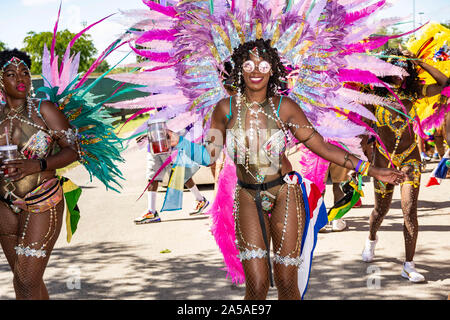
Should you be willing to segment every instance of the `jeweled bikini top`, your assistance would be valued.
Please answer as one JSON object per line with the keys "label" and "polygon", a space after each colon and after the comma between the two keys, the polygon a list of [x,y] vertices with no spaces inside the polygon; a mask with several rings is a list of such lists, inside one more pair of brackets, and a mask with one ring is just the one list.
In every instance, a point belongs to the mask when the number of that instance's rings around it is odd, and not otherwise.
{"label": "jeweled bikini top", "polygon": [[[283,130],[279,128],[275,119],[277,116],[272,109],[270,104],[267,100],[253,108],[244,104],[238,112],[238,116],[231,129],[227,129],[227,134],[226,149],[228,154],[237,166],[242,175],[250,176],[258,183],[262,183],[266,176],[277,174],[281,166],[281,160],[287,147],[287,138]],[[226,116],[231,119],[231,96],[230,99],[230,113]]]}

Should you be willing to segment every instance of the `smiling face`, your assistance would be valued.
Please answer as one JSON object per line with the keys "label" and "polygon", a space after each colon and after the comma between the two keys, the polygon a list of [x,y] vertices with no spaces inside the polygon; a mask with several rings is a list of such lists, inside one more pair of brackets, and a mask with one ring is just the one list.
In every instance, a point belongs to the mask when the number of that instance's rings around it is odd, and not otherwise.
{"label": "smiling face", "polygon": [[261,57],[257,56],[251,53],[248,60],[244,61],[242,66],[243,74],[243,78],[246,86],[249,90],[256,91],[267,90],[268,83],[271,75],[271,67],[269,63]]}
{"label": "smiling face", "polygon": [[2,79],[5,95],[15,99],[25,99],[31,87],[31,75],[28,66],[24,62],[15,60],[12,62],[7,64],[4,68],[2,74]]}

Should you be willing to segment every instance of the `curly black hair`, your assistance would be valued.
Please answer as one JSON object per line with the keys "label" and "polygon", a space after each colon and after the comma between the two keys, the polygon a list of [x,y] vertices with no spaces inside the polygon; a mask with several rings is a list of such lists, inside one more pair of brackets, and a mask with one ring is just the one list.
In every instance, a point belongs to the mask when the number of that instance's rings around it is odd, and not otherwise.
{"label": "curly black hair", "polygon": [[25,62],[29,69],[31,69],[31,65],[32,63],[30,56],[26,53],[17,49],[11,49],[13,50],[8,50],[0,51],[0,69],[2,69],[4,65],[14,57],[16,57],[21,60]]}
{"label": "curly black hair", "polygon": [[[420,93],[421,88],[421,84],[416,67],[410,60],[406,60],[389,57],[383,57],[381,59],[395,65],[403,68],[409,75],[403,80],[405,81],[401,89],[403,94],[413,99],[417,99]],[[390,48],[383,52],[383,55],[388,56],[394,56],[405,57],[399,49],[395,48]],[[386,88],[382,87],[378,87],[375,89],[375,93],[381,96],[386,96],[390,94]],[[383,81],[389,84],[393,83],[393,76],[387,76],[379,78]]]}
{"label": "curly black hair", "polygon": [[278,91],[278,87],[282,87],[285,85],[281,80],[286,78],[287,71],[281,61],[276,48],[272,48],[270,44],[271,40],[258,39],[254,41],[249,41],[243,44],[239,45],[239,47],[234,50],[231,58],[234,64],[234,66],[229,77],[233,79],[233,84],[236,88],[240,86],[241,92],[244,92],[245,88],[245,84],[243,80],[243,75],[239,80],[239,73],[243,74],[242,67],[244,62],[250,59],[250,51],[256,47],[258,48],[259,54],[263,59],[270,63],[273,73],[269,79],[267,94],[267,98],[274,96]]}

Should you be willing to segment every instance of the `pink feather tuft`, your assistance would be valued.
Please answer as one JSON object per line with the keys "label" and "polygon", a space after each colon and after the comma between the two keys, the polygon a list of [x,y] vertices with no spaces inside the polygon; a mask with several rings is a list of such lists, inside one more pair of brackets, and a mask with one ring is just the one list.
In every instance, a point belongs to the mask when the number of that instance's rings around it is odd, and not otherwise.
{"label": "pink feather tuft", "polygon": [[348,13],[345,18],[345,23],[346,25],[351,24],[363,18],[367,17],[380,8],[386,3],[386,0],[382,0],[369,6],[359,11]]}
{"label": "pink feather tuft", "polygon": [[450,111],[450,104],[444,105],[436,104],[432,107],[435,108],[439,108],[437,112],[435,112],[430,116],[426,118],[422,121],[422,127],[426,130],[428,130],[432,128],[437,128],[441,126],[444,122],[446,114]]}
{"label": "pink feather tuft", "polygon": [[54,60],[55,56],[54,57],[55,51],[56,39],[57,33],[61,10],[62,4],[62,2],[61,1],[59,8],[57,16],[57,20],[56,20],[53,33],[53,37],[51,46],[50,59],[50,63],[52,64]]}
{"label": "pink feather tuft", "polygon": [[163,30],[160,29],[156,30],[151,30],[144,33],[136,40],[136,44],[140,44],[155,40],[160,40],[173,41],[176,39],[175,35],[177,31],[173,29],[169,30]]}
{"label": "pink feather tuft", "polygon": [[165,52],[154,52],[147,50],[142,50],[134,48],[130,43],[130,48],[136,53],[141,56],[143,56],[154,61],[161,62],[168,62],[172,60],[172,58],[169,53]]}
{"label": "pink feather tuft", "polygon": [[177,11],[173,8],[169,6],[164,6],[156,3],[151,0],[143,0],[143,3],[148,6],[151,10],[153,10],[170,17],[173,18],[177,18]]}
{"label": "pink feather tuft", "polygon": [[322,194],[325,190],[326,186],[324,182],[325,176],[329,166],[330,162],[320,157],[316,154],[311,151],[306,147],[302,143],[299,147],[299,151],[301,154],[299,162],[300,166],[298,171],[304,178],[309,180],[315,184],[319,189]]}
{"label": "pink feather tuft", "polygon": [[115,13],[109,15],[104,18],[101,19],[85,28],[77,34],[75,36],[71,41],[69,44],[68,49],[72,48],[72,47],[76,41],[77,40],[86,32],[94,26],[103,21],[114,15]]}
{"label": "pink feather tuft", "polygon": [[220,173],[217,185],[217,193],[213,204],[208,213],[211,217],[212,221],[211,231],[223,255],[227,273],[227,277],[231,278],[232,282],[237,283],[244,283],[245,277],[242,265],[240,261],[237,257],[239,253],[235,243],[235,226],[233,216],[234,190],[237,182],[236,169],[234,164],[230,158],[226,154],[223,168]]}

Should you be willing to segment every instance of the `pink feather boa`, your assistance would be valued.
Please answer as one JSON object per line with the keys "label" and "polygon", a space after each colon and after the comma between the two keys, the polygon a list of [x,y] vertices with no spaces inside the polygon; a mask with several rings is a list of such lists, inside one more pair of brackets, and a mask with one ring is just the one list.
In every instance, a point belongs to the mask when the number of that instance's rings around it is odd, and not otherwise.
{"label": "pink feather boa", "polygon": [[227,278],[230,277],[233,283],[245,283],[245,277],[242,264],[237,256],[239,253],[235,243],[236,238],[235,233],[235,225],[233,215],[234,193],[237,181],[236,168],[232,160],[226,154],[223,167],[220,173],[218,180],[216,196],[212,205],[208,212],[211,216],[212,222],[211,231],[219,248],[223,255],[227,273]]}

